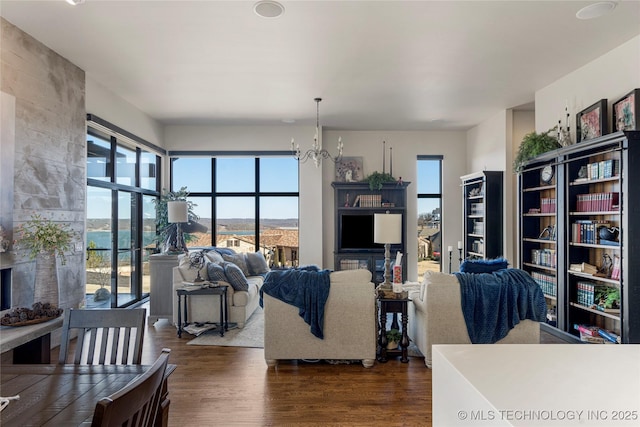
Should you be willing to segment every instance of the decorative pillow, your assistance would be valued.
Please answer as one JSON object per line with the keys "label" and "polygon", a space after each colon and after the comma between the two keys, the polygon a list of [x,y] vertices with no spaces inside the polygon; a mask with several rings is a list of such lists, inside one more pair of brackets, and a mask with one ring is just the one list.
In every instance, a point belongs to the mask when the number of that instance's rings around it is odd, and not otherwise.
{"label": "decorative pillow", "polygon": [[233,263],[239,267],[244,275],[246,276],[250,275],[245,259],[243,252],[237,254],[222,254],[224,261]]}
{"label": "decorative pillow", "polygon": [[225,275],[227,280],[231,285],[235,291],[248,291],[249,287],[247,280],[241,269],[235,264],[230,262],[224,262],[221,264],[224,269]]}
{"label": "decorative pillow", "polygon": [[260,275],[268,273],[270,269],[263,254],[259,251],[254,253],[245,253],[245,258],[248,270],[249,270],[249,275],[253,276]]}
{"label": "decorative pillow", "polygon": [[[192,282],[196,279],[198,271],[196,268],[192,268],[190,259],[188,255],[184,254],[179,256],[179,263],[178,267],[185,281]],[[208,280],[207,273],[206,263],[205,262],[200,270],[200,275],[203,280]]]}
{"label": "decorative pillow", "polygon": [[224,260],[221,254],[214,250],[209,250],[204,252],[206,258],[210,261],[214,263],[218,264],[224,261]]}
{"label": "decorative pillow", "polygon": [[460,272],[469,273],[490,273],[508,268],[508,262],[505,258],[501,257],[496,259],[488,260],[481,259],[473,260],[464,260],[460,267]]}
{"label": "decorative pillow", "polygon": [[207,273],[210,281],[228,281],[223,266],[219,264],[212,262],[207,262]]}

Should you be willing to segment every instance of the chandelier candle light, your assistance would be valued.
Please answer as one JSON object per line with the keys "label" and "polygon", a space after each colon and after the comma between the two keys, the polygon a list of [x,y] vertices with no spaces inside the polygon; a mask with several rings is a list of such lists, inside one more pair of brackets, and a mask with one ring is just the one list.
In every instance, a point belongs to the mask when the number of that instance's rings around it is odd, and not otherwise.
{"label": "chandelier candle light", "polygon": [[322,98],[315,98],[316,106],[316,124],[314,140],[312,147],[303,154],[301,153],[299,144],[295,144],[294,138],[291,139],[291,150],[295,158],[299,161],[303,163],[312,158],[316,167],[319,167],[323,159],[328,159],[335,163],[342,160],[343,144],[340,136],[338,139],[338,146],[337,144],[338,153],[336,157],[333,157],[327,150],[322,148],[319,121],[319,104],[322,100]]}
{"label": "chandelier candle light", "polygon": [[184,243],[184,238],[181,223],[188,223],[188,205],[186,201],[167,201],[168,223],[176,223],[176,250],[182,252],[187,252],[187,249]]}
{"label": "chandelier candle light", "polygon": [[391,289],[390,245],[393,244],[398,244],[402,242],[402,214],[390,214],[388,210],[386,213],[374,213],[374,242],[384,244],[385,267],[384,272],[384,282],[380,285],[384,288]]}

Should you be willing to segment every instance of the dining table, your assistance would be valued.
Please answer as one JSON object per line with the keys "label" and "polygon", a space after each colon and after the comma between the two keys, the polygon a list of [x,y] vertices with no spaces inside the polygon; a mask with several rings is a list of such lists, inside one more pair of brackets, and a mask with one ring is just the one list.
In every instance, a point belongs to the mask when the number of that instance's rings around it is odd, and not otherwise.
{"label": "dining table", "polygon": [[[19,399],[11,400],[0,413],[0,425],[4,427],[19,426],[53,426],[57,427],[91,425],[96,404],[99,400],[116,392],[150,368],[150,365],[107,365],[37,364],[29,365],[0,365],[0,395],[5,398],[19,395]],[[166,368],[160,407],[155,426],[166,426],[168,422],[169,401],[167,380],[169,375],[175,370],[176,365],[170,364]]]}

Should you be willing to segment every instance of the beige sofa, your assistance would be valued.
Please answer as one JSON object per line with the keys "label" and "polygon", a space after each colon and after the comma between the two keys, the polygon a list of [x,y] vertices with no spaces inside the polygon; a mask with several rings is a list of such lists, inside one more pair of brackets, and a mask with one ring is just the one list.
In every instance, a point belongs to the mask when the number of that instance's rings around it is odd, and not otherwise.
{"label": "beige sofa", "polygon": [[[440,273],[425,273],[423,283],[419,290],[410,291],[409,296],[413,303],[409,305],[409,335],[425,357],[425,363],[427,367],[432,368],[432,344],[471,344],[462,311],[460,285],[455,275]],[[540,340],[540,323],[529,320],[524,320],[511,329],[507,336],[498,342],[498,344],[537,344]]]}
{"label": "beige sofa", "polygon": [[365,367],[373,366],[376,354],[376,308],[375,288],[371,280],[371,273],[366,269],[331,272],[330,277],[330,291],[325,305],[324,326],[324,339],[317,338],[310,331],[310,326],[298,315],[298,308],[265,294],[263,296],[264,320],[264,354],[267,365],[271,367],[276,366],[279,359],[324,359],[361,360]]}

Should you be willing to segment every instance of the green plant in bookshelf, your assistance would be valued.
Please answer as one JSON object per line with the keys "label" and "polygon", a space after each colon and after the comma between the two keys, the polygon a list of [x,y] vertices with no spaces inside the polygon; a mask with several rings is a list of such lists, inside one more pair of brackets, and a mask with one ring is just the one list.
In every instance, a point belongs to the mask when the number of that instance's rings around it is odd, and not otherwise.
{"label": "green plant in bookshelf", "polygon": [[396,182],[395,178],[391,174],[387,173],[381,173],[376,171],[371,174],[366,178],[362,181],[368,183],[370,190],[381,190],[384,183]]}
{"label": "green plant in bookshelf", "polygon": [[542,133],[532,132],[524,136],[514,160],[514,172],[519,173],[526,162],[543,153],[556,149],[561,148],[561,145],[553,133],[557,131],[557,126]]}

